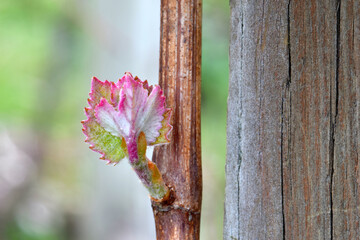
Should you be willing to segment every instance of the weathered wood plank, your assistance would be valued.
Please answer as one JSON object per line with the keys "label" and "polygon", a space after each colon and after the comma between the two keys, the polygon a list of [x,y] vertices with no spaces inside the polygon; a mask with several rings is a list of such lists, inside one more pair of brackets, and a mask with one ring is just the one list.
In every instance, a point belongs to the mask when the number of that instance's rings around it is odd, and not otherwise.
{"label": "weathered wood plank", "polygon": [[333,229],[334,239],[358,239],[360,236],[360,175],[359,162],[360,140],[360,4],[358,0],[352,0],[350,1],[341,1],[339,20],[339,56],[338,79],[337,83],[338,87],[338,96],[337,115],[335,129],[334,169],[333,186]]}
{"label": "weathered wood plank", "polygon": [[[228,149],[226,171],[227,176],[225,212],[224,239],[357,239],[360,235],[360,175],[359,164],[360,138],[360,2],[355,0],[343,1],[323,1],[309,0],[273,1],[271,6],[265,1],[234,1],[231,4],[230,80],[228,110]],[[282,38],[289,51],[280,44]],[[272,21],[277,16],[280,20]]]}
{"label": "weathered wood plank", "polygon": [[282,93],[288,77],[287,26],[287,1],[234,1],[230,1],[231,11],[230,82],[229,86],[227,148],[225,217],[224,222],[224,239],[282,239],[283,233],[281,176],[281,139]]}
{"label": "weathered wood plank", "polygon": [[201,155],[200,132],[201,68],[201,26],[202,0],[161,0],[161,7],[160,69],[159,76],[159,82],[162,87],[167,98],[167,105],[173,109],[171,120],[173,127],[171,144],[155,149],[153,158],[163,175],[163,179],[167,185],[173,188],[175,195],[175,201],[169,205],[153,203],[153,207],[156,225],[157,239],[199,239],[199,234],[202,188]]}
{"label": "weathered wood plank", "polygon": [[336,1],[319,1],[313,0],[301,1],[290,1],[289,10],[290,56],[291,63],[289,89],[285,100],[284,115],[285,128],[283,138],[283,160],[285,235],[286,239],[331,239],[331,184],[333,153],[333,126],[335,113],[336,91],[336,58],[337,6]]}

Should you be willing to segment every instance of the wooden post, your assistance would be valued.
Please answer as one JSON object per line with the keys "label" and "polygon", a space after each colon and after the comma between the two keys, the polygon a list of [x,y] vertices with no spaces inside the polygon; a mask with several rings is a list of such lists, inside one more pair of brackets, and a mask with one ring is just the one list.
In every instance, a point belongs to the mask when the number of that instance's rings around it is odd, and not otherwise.
{"label": "wooden post", "polygon": [[228,114],[228,148],[226,172],[227,176],[224,233],[224,239],[354,239],[360,235],[360,187],[359,153],[360,149],[360,6],[357,0],[343,1],[290,0],[268,1],[250,1],[232,0],[231,5],[231,14],[230,80]]}
{"label": "wooden post", "polygon": [[200,128],[201,72],[201,22],[202,4],[201,0],[161,0],[160,73],[159,82],[167,98],[167,105],[173,109],[171,123],[174,127],[171,134],[172,138],[171,144],[155,149],[153,158],[163,175],[165,183],[174,190],[174,202],[164,204],[152,203],[155,219],[157,240],[168,239],[199,239],[202,186]]}

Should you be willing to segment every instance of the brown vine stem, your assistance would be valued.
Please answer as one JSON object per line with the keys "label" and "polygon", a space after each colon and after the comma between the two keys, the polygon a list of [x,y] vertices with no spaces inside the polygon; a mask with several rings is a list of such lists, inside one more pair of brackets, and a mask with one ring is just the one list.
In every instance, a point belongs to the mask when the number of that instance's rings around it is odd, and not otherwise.
{"label": "brown vine stem", "polygon": [[164,182],[173,190],[170,200],[162,203],[152,202],[155,220],[157,239],[162,240],[168,239],[195,240],[199,239],[200,217],[202,190],[201,152],[200,135],[200,114],[201,86],[201,26],[202,0],[161,0],[161,7],[160,65],[159,76],[159,82],[167,99],[167,105],[173,109],[171,120],[173,127],[171,143],[155,149],[153,158],[163,175]]}

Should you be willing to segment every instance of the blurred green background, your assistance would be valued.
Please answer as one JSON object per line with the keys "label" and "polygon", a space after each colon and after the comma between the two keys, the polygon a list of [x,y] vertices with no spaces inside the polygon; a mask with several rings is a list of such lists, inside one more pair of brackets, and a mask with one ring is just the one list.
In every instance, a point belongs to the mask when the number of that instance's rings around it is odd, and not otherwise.
{"label": "blurred green background", "polygon": [[[122,163],[115,167],[105,166],[104,162],[98,160],[99,155],[89,150],[84,141],[80,121],[85,118],[83,111],[90,87],[90,78],[96,75],[99,79],[116,81],[127,70],[143,79],[147,79],[153,84],[157,82],[158,72],[160,1],[138,0],[0,0],[0,239],[8,240],[23,239],[45,240],[70,239],[156,239],[150,205],[147,194],[126,163]],[[225,177],[224,177],[226,146],[226,104],[228,84],[228,63],[229,13],[228,0],[203,0],[202,103],[202,149],[204,186],[201,231],[201,239],[222,239],[222,226]]]}

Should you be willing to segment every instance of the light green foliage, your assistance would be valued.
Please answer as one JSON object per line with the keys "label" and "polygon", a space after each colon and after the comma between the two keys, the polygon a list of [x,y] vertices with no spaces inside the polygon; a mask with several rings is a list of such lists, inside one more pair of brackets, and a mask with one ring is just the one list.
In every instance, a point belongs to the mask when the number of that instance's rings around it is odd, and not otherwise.
{"label": "light green foliage", "polygon": [[203,0],[203,20],[202,63],[202,109],[201,114],[202,124],[201,128],[202,136],[202,150],[204,187],[203,196],[203,206],[200,235],[201,233],[201,239],[222,239],[223,210],[223,206],[218,204],[224,201],[225,173],[226,143],[226,124],[227,106],[228,84],[229,69],[228,65],[229,43],[229,1],[219,0]]}
{"label": "light green foliage", "polygon": [[0,3],[0,48],[1,55],[0,62],[0,81],[1,85],[0,90],[0,114],[3,116],[30,116],[36,107],[37,96],[33,93],[37,91],[38,86],[41,82],[41,77],[47,65],[47,60],[49,49],[51,46],[51,36],[49,32],[52,20],[57,16],[57,10],[48,4],[49,1],[24,1],[2,0]]}
{"label": "light green foliage", "polygon": [[50,131],[57,135],[68,136],[73,134],[74,129],[78,129],[79,124],[74,122],[74,115],[81,119],[81,114],[74,107],[74,103],[82,107],[85,94],[78,93],[79,86],[83,86],[84,82],[77,80],[84,77],[83,68],[86,48],[88,43],[79,29],[76,20],[66,7],[74,4],[68,0],[0,0],[0,7],[0,120],[0,124],[32,124],[36,127],[45,131]]}

